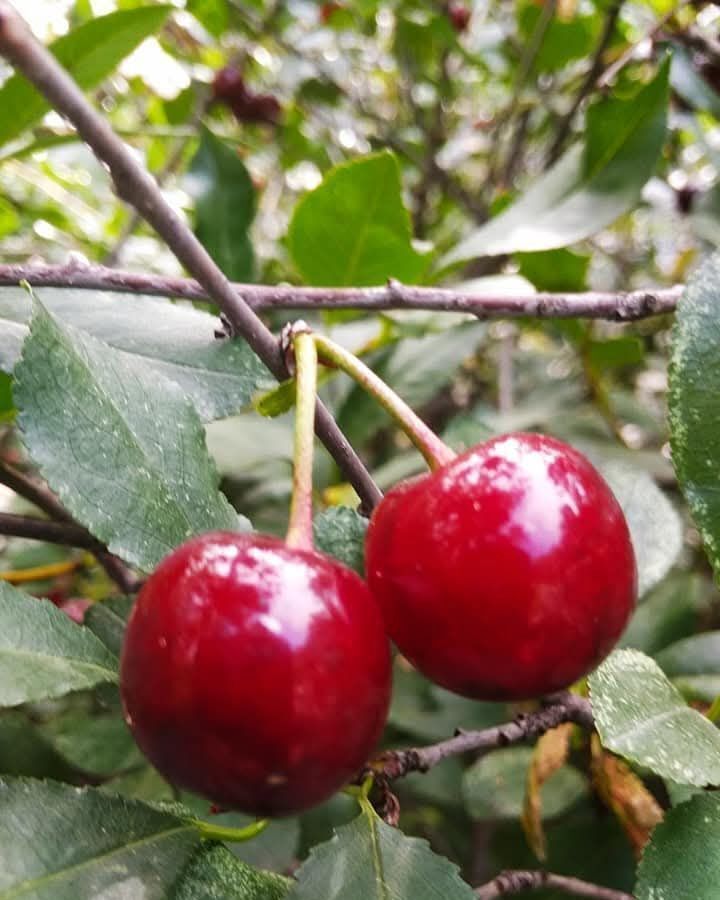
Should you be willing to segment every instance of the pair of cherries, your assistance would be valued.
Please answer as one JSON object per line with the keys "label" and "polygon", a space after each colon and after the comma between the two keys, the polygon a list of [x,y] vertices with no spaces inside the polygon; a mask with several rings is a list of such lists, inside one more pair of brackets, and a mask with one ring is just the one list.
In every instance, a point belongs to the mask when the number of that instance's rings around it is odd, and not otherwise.
{"label": "pair of cherries", "polygon": [[391,670],[388,634],[407,658],[430,679],[454,692],[482,700],[520,700],[563,689],[596,666],[612,649],[628,621],[636,596],[636,566],[628,528],[619,504],[600,475],[578,451],[547,436],[520,433],[489,440],[427,475],[400,484],[388,493],[373,513],[366,541],[367,586],[355,573],[319,552],[288,547],[279,539],[251,534],[211,533],[192,539],[165,558],[141,590],[129,622],[121,662],[121,690],[128,723],[141,749],[171,782],[204,795],[220,805],[262,815],[288,815],[323,801],[362,769],[382,734],[390,698]]}

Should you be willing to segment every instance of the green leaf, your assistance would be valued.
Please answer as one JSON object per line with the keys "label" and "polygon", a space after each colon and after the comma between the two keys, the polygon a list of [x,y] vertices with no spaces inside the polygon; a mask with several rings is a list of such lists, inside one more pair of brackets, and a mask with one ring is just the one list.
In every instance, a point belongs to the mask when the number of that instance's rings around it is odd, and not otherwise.
{"label": "green leaf", "polygon": [[692,106],[698,111],[711,113],[716,119],[720,119],[720,97],[696,70],[688,54],[680,47],[675,47],[671,67],[670,80],[672,88],[684,101]]}
{"label": "green leaf", "polygon": [[6,778],[0,780],[0,900],[22,897],[28,900],[77,900],[81,898],[118,897],[147,900],[166,900],[199,844],[199,834],[194,827],[176,816],[138,802],[112,796],[93,789],[79,789],[58,783]]}
{"label": "green leaf", "polygon": [[390,276],[410,284],[418,279],[425,265],[425,259],[412,248],[409,216],[403,204],[399,165],[390,152],[381,152],[339,165],[328,173],[320,186],[305,196],[296,207],[288,231],[288,246],[294,262],[306,283],[316,285],[347,286],[366,286],[384,283]]}
{"label": "green leaf", "polygon": [[537,290],[550,292],[579,291],[585,290],[587,283],[587,274],[591,256],[576,253],[563,248],[536,253],[518,253],[519,273],[531,282]]}
{"label": "green leaf", "polygon": [[593,368],[600,370],[635,365],[642,362],[644,358],[644,347],[642,341],[638,338],[630,335],[620,337],[594,341],[590,342],[587,353],[587,360]]}
{"label": "green leaf", "polygon": [[678,304],[669,379],[669,410],[672,458],[682,491],[702,536],[708,557],[716,576],[720,576],[720,458],[717,452],[720,430],[720,371],[717,364],[720,353],[720,317],[717,312],[720,301],[720,255],[714,255],[694,274]]}
{"label": "green leaf", "polygon": [[207,30],[211,34],[216,37],[221,36],[228,27],[229,19],[229,9],[227,0],[188,0],[187,8]]}
{"label": "green leaf", "polygon": [[655,654],[671,643],[693,634],[697,630],[699,616],[708,609],[707,599],[710,586],[698,573],[677,572],[671,574],[645,595],[635,612],[621,640],[621,646],[637,649],[649,655]]}
{"label": "green leaf", "polygon": [[255,214],[255,192],[249,173],[236,151],[213,135],[207,128],[202,128],[198,149],[191,163],[188,188],[195,201],[195,233],[228,279],[247,282],[253,279],[254,256],[249,234],[249,229]]}
{"label": "green leaf", "polygon": [[5,775],[39,777],[48,777],[72,783],[77,782],[81,774],[76,768],[72,767],[35,725],[20,711],[5,711],[0,718],[0,773]]}
{"label": "green leaf", "polygon": [[362,575],[364,571],[364,542],[369,521],[351,509],[346,507],[331,507],[319,514],[314,521],[314,538],[317,549],[334,557],[347,566]]}
{"label": "green leaf", "polygon": [[[567,19],[557,15],[553,16],[538,52],[534,67],[538,72],[555,72],[567,65],[571,61],[585,56],[590,52],[597,29],[598,16],[581,16],[576,12]],[[522,5],[519,10],[518,23],[525,43],[530,43],[542,12],[542,7],[533,2],[529,2]]]}
{"label": "green leaf", "polygon": [[85,709],[75,713],[71,712],[53,719],[41,727],[41,732],[64,759],[77,769],[106,776],[141,765],[144,759],[121,716],[111,714],[90,716]]}
{"label": "green leaf", "polygon": [[119,597],[104,601],[93,603],[86,612],[84,619],[84,623],[102,642],[108,648],[119,658],[128,618],[134,602],[134,597]]}
{"label": "green leaf", "polygon": [[21,360],[16,367],[15,397],[20,411],[18,419],[28,451],[69,511],[116,554],[143,569],[152,569],[164,555],[194,534],[216,529],[238,529],[238,516],[217,488],[217,473],[206,451],[203,428],[193,406],[176,384],[104,343],[58,321],[37,302]]}
{"label": "green leaf", "polygon": [[456,866],[445,858],[433,853],[426,841],[407,837],[400,831],[387,825],[370,809],[366,810],[349,824],[339,828],[331,840],[313,848],[308,859],[296,873],[297,880],[288,896],[288,900],[386,900],[393,897],[402,900],[472,900],[474,894],[470,886],[461,880]]}
{"label": "green leaf", "polygon": [[0,705],[5,707],[42,699],[61,696],[69,692],[90,688],[99,683],[117,680],[117,660],[88,629],[74,623],[49,601],[36,599],[0,581]]}
{"label": "green leaf", "polygon": [[629,98],[612,98],[600,101],[588,110],[584,142],[572,146],[548,172],[540,177],[529,190],[498,216],[460,242],[441,262],[444,267],[477,257],[492,256],[521,251],[539,251],[568,246],[600,231],[637,203],[643,186],[653,173],[665,140],[668,98],[668,78],[669,64],[665,61],[654,79]]}
{"label": "green leaf", "polygon": [[[529,747],[511,747],[494,751],[482,757],[465,771],[463,778],[463,795],[466,809],[471,817],[477,820],[517,819],[522,815],[525,796],[527,774],[533,755],[533,749]],[[567,810],[588,792],[586,781],[578,771],[569,766],[563,766],[543,784],[541,790],[543,818],[552,818]]]}
{"label": "green leaf", "polygon": [[711,631],[705,633],[694,635],[678,641],[670,645],[656,655],[655,660],[668,677],[703,675],[710,673],[720,675],[720,631]]}
{"label": "green leaf", "polygon": [[683,527],[678,513],[647,472],[617,463],[611,463],[601,466],[603,476],[609,484],[622,508],[630,529],[638,568],[638,592],[641,596],[663,578],[677,560],[683,548]]}
{"label": "green leaf", "polygon": [[666,812],[665,820],[655,828],[650,843],[645,849],[638,871],[638,878],[634,894],[637,900],[716,900],[720,881],[720,855],[717,851],[720,840],[720,797],[716,794],[700,794]]}
{"label": "green leaf", "polygon": [[269,872],[259,871],[239,860],[224,846],[217,844],[209,844],[200,848],[185,869],[175,891],[172,895],[172,900],[283,900],[291,883],[289,879]]}
{"label": "green leaf", "polygon": [[[127,56],[146,38],[158,30],[172,8],[168,5],[154,5],[119,11],[95,18],[52,43],[49,48],[82,88],[87,89],[99,84]],[[51,108],[43,97],[23,76],[13,75],[0,87],[0,145],[16,137],[40,119]]]}
{"label": "green leaf", "polygon": [[[219,323],[216,317],[187,305],[180,305],[157,298],[83,290],[43,288],[37,295],[47,309],[61,321],[103,341],[156,371],[158,375],[175,381],[193,402],[204,422],[235,414],[246,406],[256,391],[270,387],[274,383],[267,370],[243,340],[216,339],[214,333]],[[31,302],[27,291],[19,288],[0,288],[0,368],[10,373],[19,357],[31,312]]]}
{"label": "green leaf", "polygon": [[652,659],[635,650],[617,650],[589,677],[592,705],[597,728],[604,746],[634,763],[681,784],[699,785],[720,784],[720,732],[709,720],[687,705],[680,694]]}

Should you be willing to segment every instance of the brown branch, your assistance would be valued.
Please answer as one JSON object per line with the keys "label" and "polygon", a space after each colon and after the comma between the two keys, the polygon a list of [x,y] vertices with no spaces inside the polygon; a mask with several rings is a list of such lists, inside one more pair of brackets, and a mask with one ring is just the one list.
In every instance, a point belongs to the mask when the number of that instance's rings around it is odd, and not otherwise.
{"label": "brown branch", "polygon": [[416,771],[425,772],[446,758],[472,751],[496,749],[537,737],[564,722],[572,722],[588,729],[592,728],[594,724],[590,701],[568,691],[545,698],[542,708],[532,713],[518,715],[513,721],[486,729],[474,731],[461,731],[453,737],[435,744],[422,747],[387,751],[375,759],[370,766],[373,771],[388,778],[397,778]]}
{"label": "brown branch", "polygon": [[[124,593],[133,593],[138,589],[140,581],[124,562],[114,555],[86,529],[74,520],[67,510],[46,486],[0,458],[0,482],[50,516],[56,523],[37,521],[36,535],[40,526],[60,525],[65,531],[54,530],[55,535],[63,533],[67,539],[74,535],[73,540],[60,540],[49,536],[53,529],[46,530],[47,537],[37,537],[33,534],[14,532],[0,532],[6,534],[13,534],[55,543],[66,543],[91,550],[108,575]],[[24,527],[16,520],[23,517],[6,517],[6,524],[9,528],[10,519],[14,520],[19,527]]]}
{"label": "brown branch", "polygon": [[[518,317],[603,319],[622,322],[641,319],[674,312],[683,290],[682,284],[667,288],[650,288],[624,292],[539,293],[528,295],[480,294],[457,288],[420,287],[404,285],[394,280],[383,286],[364,288],[333,288],[278,285],[236,284],[229,286],[255,311],[274,309],[306,310],[319,309],[358,309],[373,310],[418,309],[472,314],[480,318],[514,318]],[[125,271],[75,263],[62,266],[26,264],[0,266],[0,285],[16,285],[25,280],[35,287],[60,287],[89,290],[101,290],[208,301],[210,294],[196,281],[186,278]]]}
{"label": "brown branch", "polygon": [[560,121],[555,138],[548,153],[547,162],[548,167],[556,161],[563,149],[570,132],[575,115],[585,99],[592,91],[603,68],[603,59],[606,51],[612,39],[624,0],[614,0],[606,14],[605,23],[588,71],[569,109]]}
{"label": "brown branch", "polygon": [[[46,48],[35,39],[24,21],[6,0],[0,0],[0,51],[45,97],[57,112],[65,116],[109,171],[118,196],[138,211],[162,238],[183,266],[196,277],[207,293],[222,309],[235,332],[244,338],[258,356],[278,379],[285,379],[287,372],[276,339],[233,287],[186,224],[168,203],[152,176],[138,164],[133,154],[88,102],[77,84]],[[361,461],[323,404],[318,402],[316,420],[317,433],[361,498],[366,508],[371,509],[382,495]]]}
{"label": "brown branch", "polygon": [[0,534],[7,536],[19,537],[89,550],[94,553],[106,552],[106,548],[85,529],[75,523],[51,521],[37,518],[4,513],[0,513]]}
{"label": "brown branch", "polygon": [[540,871],[526,870],[510,870],[501,872],[494,880],[474,890],[478,900],[492,900],[509,894],[544,889],[550,889],[589,900],[633,900],[632,895],[572,877]]}

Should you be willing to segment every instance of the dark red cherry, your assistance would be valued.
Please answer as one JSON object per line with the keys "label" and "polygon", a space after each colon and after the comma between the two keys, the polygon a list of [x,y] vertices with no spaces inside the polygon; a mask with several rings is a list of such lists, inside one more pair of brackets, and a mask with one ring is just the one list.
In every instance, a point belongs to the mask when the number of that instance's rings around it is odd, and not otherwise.
{"label": "dark red cherry", "polygon": [[456,31],[460,33],[466,30],[469,24],[472,15],[471,10],[464,2],[449,2],[447,9],[447,14],[451,24]]}
{"label": "dark red cherry", "polygon": [[380,611],[363,581],[351,570],[317,552],[289,548],[280,540],[260,535],[217,532],[192,539],[166,557],[142,588],[129,621],[121,659],[120,687],[127,721],[142,751],[170,782],[205,796],[220,806],[260,815],[288,815],[323,801],[355,775],[369,758],[383,730],[390,694],[390,653]]}
{"label": "dark red cherry", "polygon": [[231,103],[239,101],[246,97],[247,91],[242,72],[237,68],[233,66],[226,66],[216,72],[212,87],[213,95],[216,99]]}
{"label": "dark red cherry", "polygon": [[565,688],[596,666],[616,644],[633,610],[636,594],[636,566],[630,535],[622,510],[605,481],[584,456],[566,444],[546,436],[520,433],[498,437],[469,451],[432,473],[392,489],[373,512],[366,543],[368,584],[381,605],[388,632],[404,655],[428,678],[459,694],[486,700],[524,700]]}

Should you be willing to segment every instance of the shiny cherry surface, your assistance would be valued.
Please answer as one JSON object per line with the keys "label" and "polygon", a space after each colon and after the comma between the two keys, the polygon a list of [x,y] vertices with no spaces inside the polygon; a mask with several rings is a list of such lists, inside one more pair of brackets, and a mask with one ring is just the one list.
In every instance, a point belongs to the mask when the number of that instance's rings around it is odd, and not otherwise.
{"label": "shiny cherry surface", "polygon": [[121,693],[128,723],[140,748],[171,783],[200,793],[222,806],[260,815],[287,815],[321,802],[353,777],[370,757],[385,723],[391,685],[389,645],[378,606],[357,574],[318,552],[288,548],[281,540],[258,535],[215,532],[192,539],[164,559],[142,588],[130,618],[121,659]]}
{"label": "shiny cherry surface", "polygon": [[636,596],[636,566],[629,531],[621,508],[605,481],[584,456],[562,442],[542,435],[518,433],[499,437],[474,448],[429,475],[399,485],[387,494],[372,516],[366,546],[368,584],[381,605],[390,636],[404,655],[431,680],[461,695],[488,700],[529,699],[567,687],[598,664],[618,641],[633,610]]}

